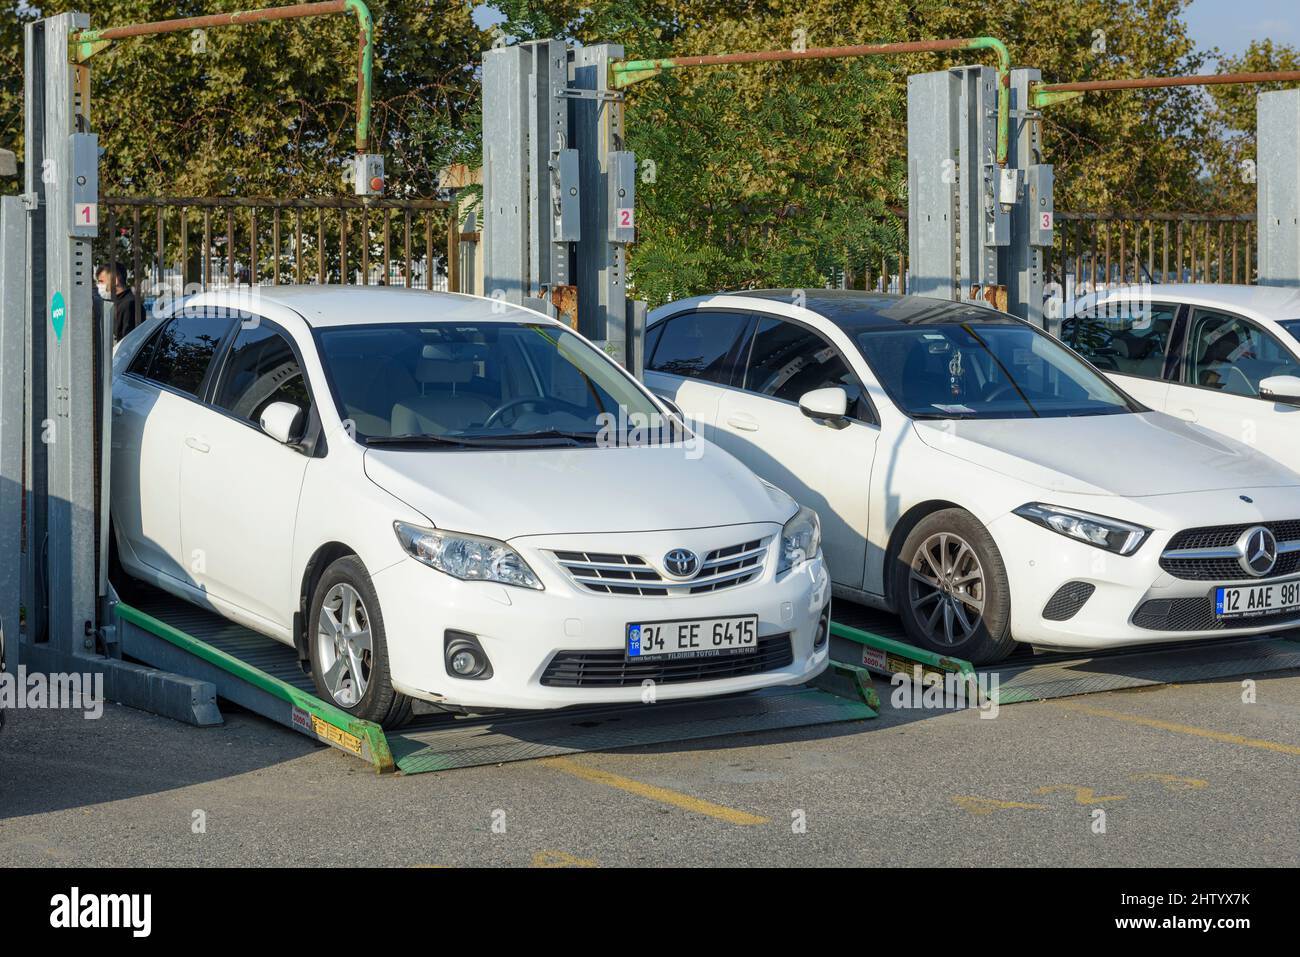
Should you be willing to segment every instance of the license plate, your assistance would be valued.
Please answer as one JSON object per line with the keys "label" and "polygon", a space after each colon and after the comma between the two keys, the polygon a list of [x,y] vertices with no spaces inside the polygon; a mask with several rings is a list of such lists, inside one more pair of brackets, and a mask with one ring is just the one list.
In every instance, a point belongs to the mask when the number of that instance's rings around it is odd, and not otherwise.
{"label": "license plate", "polygon": [[1215,591],[1215,611],[1218,618],[1229,618],[1290,611],[1300,609],[1300,581],[1288,581],[1261,585],[1232,587],[1218,587]]}
{"label": "license plate", "polygon": [[755,614],[724,618],[696,620],[679,620],[628,624],[626,639],[626,654],[629,659],[663,658],[672,659],[706,657],[751,653],[756,651],[758,618]]}

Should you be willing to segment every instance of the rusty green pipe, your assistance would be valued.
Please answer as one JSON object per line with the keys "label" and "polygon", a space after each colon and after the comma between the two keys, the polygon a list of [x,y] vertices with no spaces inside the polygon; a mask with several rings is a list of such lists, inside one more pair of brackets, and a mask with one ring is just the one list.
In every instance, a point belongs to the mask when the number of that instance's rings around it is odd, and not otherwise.
{"label": "rusty green pipe", "polygon": [[356,149],[358,153],[368,153],[373,75],[373,19],[364,0],[327,0],[258,10],[235,12],[75,32],[70,37],[73,62],[84,62],[117,40],[211,28],[351,13],[356,17],[358,25],[358,72]]}
{"label": "rusty green pipe", "polygon": [[652,59],[615,61],[611,66],[611,87],[618,89],[660,74],[665,70],[702,66],[852,57],[966,50],[991,50],[997,55],[997,164],[1006,166],[1010,145],[1010,85],[1011,57],[1007,47],[999,38],[985,37],[905,42],[792,50],[762,51]]}

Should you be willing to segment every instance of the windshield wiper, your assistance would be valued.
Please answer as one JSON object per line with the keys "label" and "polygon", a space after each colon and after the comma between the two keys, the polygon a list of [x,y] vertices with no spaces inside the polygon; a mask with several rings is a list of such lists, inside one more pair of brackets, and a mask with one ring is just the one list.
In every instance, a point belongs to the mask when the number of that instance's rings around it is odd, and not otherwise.
{"label": "windshield wiper", "polygon": [[363,442],[368,446],[404,445],[446,445],[462,447],[489,447],[497,443],[480,441],[473,438],[431,434],[412,433],[392,436],[369,436]]}
{"label": "windshield wiper", "polygon": [[595,444],[598,439],[598,433],[569,431],[553,429],[526,432],[512,433],[490,436],[476,436],[472,438],[502,443],[528,442],[561,439],[584,444]]}

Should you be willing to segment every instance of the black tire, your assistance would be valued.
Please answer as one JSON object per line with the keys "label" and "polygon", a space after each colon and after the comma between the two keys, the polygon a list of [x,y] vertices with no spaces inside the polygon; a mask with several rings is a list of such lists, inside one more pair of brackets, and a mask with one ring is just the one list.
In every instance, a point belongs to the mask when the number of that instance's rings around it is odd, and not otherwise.
{"label": "black tire", "polygon": [[[378,723],[387,728],[395,728],[409,722],[413,700],[392,688],[384,625],[378,598],[364,565],[356,556],[344,556],[328,566],[318,581],[309,606],[310,613],[306,625],[312,676],[319,696],[324,700],[360,718]],[[322,645],[322,611],[328,598],[334,608],[335,599],[343,600],[349,588],[360,601],[360,611],[355,617],[370,633],[370,649],[359,656],[363,688],[359,700],[354,700],[359,686],[354,680],[349,691],[345,680],[340,693],[331,688],[322,669],[322,655],[333,653]],[[345,663],[344,669],[350,677],[350,667]]]}
{"label": "black tire", "polygon": [[[894,557],[891,578],[892,602],[912,643],[934,652],[965,659],[979,666],[1004,660],[1016,646],[1010,631],[1010,593],[1005,567],[994,541],[983,524],[967,511],[953,508],[929,514],[913,527]],[[940,576],[935,566],[951,565],[951,572]],[[938,588],[923,579],[942,580]],[[911,574],[915,568],[923,578],[919,579]],[[978,585],[970,577],[978,574]]]}

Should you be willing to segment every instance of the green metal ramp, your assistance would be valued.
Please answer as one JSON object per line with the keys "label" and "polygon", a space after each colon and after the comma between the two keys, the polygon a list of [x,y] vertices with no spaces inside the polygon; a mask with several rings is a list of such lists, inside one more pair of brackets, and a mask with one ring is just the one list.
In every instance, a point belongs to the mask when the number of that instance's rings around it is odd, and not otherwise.
{"label": "green metal ramp", "polygon": [[316,697],[311,679],[300,670],[294,650],[159,590],[140,588],[130,604],[116,605],[120,645],[124,654],[157,668],[213,682],[219,696],[370,763],[376,770],[421,773],[554,756],[875,718],[878,702],[863,669],[834,666],[815,687],[776,688],[723,698],[570,709],[540,713],[504,713],[488,716],[457,717],[441,712],[419,713],[409,725],[387,734],[377,725],[357,719]]}
{"label": "green metal ramp", "polygon": [[832,630],[832,656],[838,661],[859,665],[878,675],[911,674],[920,667],[923,681],[933,676],[957,675],[975,685],[1000,705],[1130,688],[1246,676],[1300,668],[1300,633],[1202,640],[1154,646],[1139,646],[1098,653],[1038,653],[1026,647],[994,667],[976,668],[964,660],[936,655],[906,643],[898,617],[846,602],[837,602]]}
{"label": "green metal ramp", "polygon": [[866,703],[809,687],[775,688],[726,698],[595,709],[568,710],[542,715],[514,715],[506,717],[449,722],[445,720],[413,724],[389,735],[388,741],[398,769],[408,774],[518,761],[589,751],[614,749],[875,718],[877,713]]}

